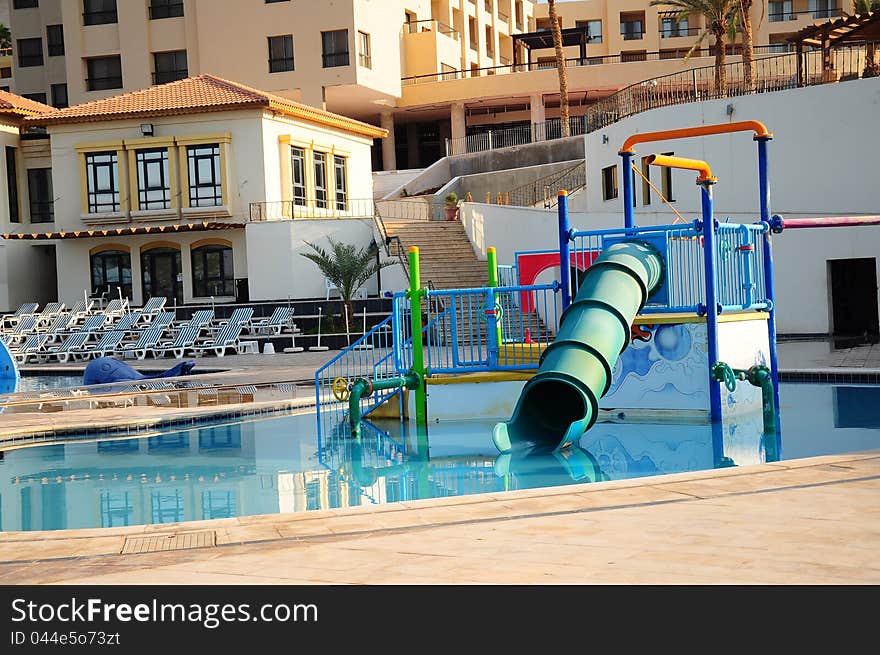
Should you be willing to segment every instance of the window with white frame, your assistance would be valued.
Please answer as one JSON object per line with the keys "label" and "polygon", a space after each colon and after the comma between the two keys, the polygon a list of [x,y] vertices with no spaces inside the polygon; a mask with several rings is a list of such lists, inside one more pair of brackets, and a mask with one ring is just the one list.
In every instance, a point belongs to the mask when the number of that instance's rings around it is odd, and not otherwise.
{"label": "window with white frame", "polygon": [[335,190],[335,206],[338,211],[347,211],[348,207],[347,180],[347,161],[345,157],[339,156],[334,156]]}
{"label": "window with white frame", "polygon": [[297,147],[291,147],[291,154],[292,199],[294,205],[299,206],[307,206],[305,167],[305,149]]}
{"label": "window with white frame", "polygon": [[324,210],[328,206],[327,169],[326,153],[316,152],[313,154],[314,174],[315,206]]}
{"label": "window with white frame", "polygon": [[89,153],[85,156],[86,162],[87,190],[87,204],[89,213],[111,213],[120,211],[120,197],[118,159],[115,151]]}
{"label": "window with white frame", "polygon": [[169,167],[169,157],[167,148],[139,150],[135,153],[137,173],[138,193],[138,202],[140,210],[154,210],[169,209],[171,205],[171,197]]}
{"label": "window with white frame", "polygon": [[187,146],[189,201],[189,207],[206,207],[219,206],[223,205],[220,153],[220,144],[205,144]]}

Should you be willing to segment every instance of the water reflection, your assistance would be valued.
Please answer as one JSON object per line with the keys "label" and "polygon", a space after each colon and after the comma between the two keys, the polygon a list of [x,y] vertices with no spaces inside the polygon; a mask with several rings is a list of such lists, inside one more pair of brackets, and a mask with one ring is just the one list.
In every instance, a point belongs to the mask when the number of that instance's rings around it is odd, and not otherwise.
{"label": "water reflection", "polygon": [[576,445],[558,453],[526,449],[500,456],[490,440],[495,420],[433,423],[426,435],[395,419],[365,422],[361,441],[350,439],[346,421],[323,421],[316,437],[314,415],[294,416],[157,433],[143,438],[73,442],[5,451],[0,458],[0,530],[49,530],[71,528],[112,527],[289,512],[615,480],[860,450],[880,447],[880,386],[782,385],[782,435],[764,435],[760,413],[715,425],[698,424],[598,423]]}

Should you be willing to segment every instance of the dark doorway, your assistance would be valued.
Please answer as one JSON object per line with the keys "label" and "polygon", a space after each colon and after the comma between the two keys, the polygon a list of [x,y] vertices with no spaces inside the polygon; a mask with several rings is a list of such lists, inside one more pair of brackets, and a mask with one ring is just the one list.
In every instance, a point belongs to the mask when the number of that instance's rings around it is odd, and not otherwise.
{"label": "dark doorway", "polygon": [[867,343],[877,343],[880,338],[880,315],[878,315],[878,290],[875,258],[860,258],[829,261],[831,286],[833,327],[833,335],[836,347],[847,347]]}
{"label": "dark doorway", "polygon": [[183,292],[181,258],[180,251],[172,248],[155,248],[142,253],[143,302],[152,297],[164,297],[179,304],[183,304]]}

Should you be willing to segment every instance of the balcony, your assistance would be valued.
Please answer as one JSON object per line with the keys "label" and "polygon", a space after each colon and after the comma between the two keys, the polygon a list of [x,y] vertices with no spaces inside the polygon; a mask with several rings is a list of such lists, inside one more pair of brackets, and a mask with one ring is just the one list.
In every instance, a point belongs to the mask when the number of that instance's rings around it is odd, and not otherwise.
{"label": "balcony", "polygon": [[309,199],[278,201],[269,201],[250,203],[249,210],[249,222],[271,222],[275,221],[368,218],[373,218],[375,214],[375,204],[373,199],[349,199],[341,197],[337,199],[331,194],[324,200]]}
{"label": "balcony", "polygon": [[644,29],[642,21],[626,21],[620,23],[620,33],[624,41],[625,40],[640,40],[644,38]]}
{"label": "balcony", "polygon": [[460,37],[459,32],[452,27],[437,20],[433,19],[407,22],[403,25],[407,34],[415,34],[425,32],[433,32],[445,35],[457,41]]}
{"label": "balcony", "polygon": [[687,37],[698,36],[703,29],[698,27],[676,26],[672,26],[670,27],[662,27],[659,31],[660,39]]}
{"label": "balcony", "polygon": [[88,91],[96,91],[122,88],[123,84],[122,76],[109,76],[107,77],[94,77],[86,79],[86,84]]}
{"label": "balcony", "polygon": [[818,20],[843,16],[844,14],[843,10],[839,8],[831,8],[812,10],[792,11],[783,7],[774,6],[771,4],[768,15],[769,22],[779,22],[796,21],[801,19]]}

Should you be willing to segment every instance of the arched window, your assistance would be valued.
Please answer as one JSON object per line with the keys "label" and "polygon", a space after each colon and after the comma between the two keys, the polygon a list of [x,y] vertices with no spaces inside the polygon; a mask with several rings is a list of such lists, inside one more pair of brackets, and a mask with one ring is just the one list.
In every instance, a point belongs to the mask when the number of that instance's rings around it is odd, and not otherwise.
{"label": "arched window", "polygon": [[131,257],[129,252],[121,250],[104,250],[90,255],[91,279],[92,291],[93,295],[99,295],[106,292],[108,297],[116,298],[117,294],[116,288],[120,286],[123,297],[131,298],[132,290]]}
{"label": "arched window", "polygon": [[194,297],[225,296],[235,296],[234,272],[233,265],[233,250],[231,246],[219,244],[211,244],[196,248],[191,251],[192,258],[193,291]]}
{"label": "arched window", "polygon": [[163,243],[145,246],[141,252],[142,280],[144,302],[151,297],[164,297],[179,304],[183,303],[183,278],[179,245]]}

